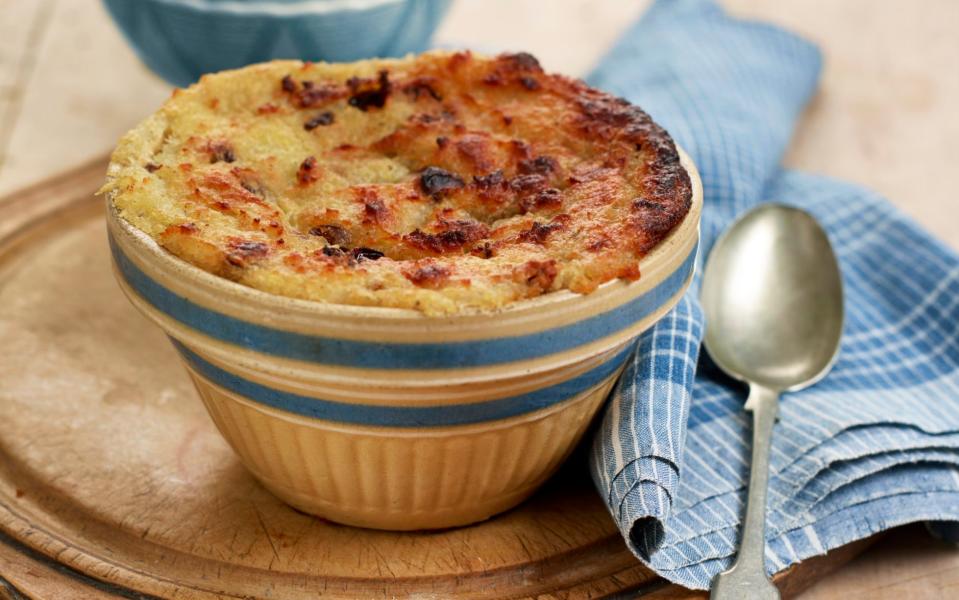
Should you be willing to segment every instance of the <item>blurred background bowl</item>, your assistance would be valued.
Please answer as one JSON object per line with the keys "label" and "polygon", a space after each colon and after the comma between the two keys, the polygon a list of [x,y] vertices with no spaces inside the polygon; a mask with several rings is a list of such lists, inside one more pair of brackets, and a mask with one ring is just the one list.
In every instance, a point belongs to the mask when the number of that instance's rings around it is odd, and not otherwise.
{"label": "blurred background bowl", "polygon": [[202,74],[278,58],[339,62],[375,57],[391,57],[424,50],[452,0],[103,0],[110,14],[140,58],[149,68],[172,84],[184,87],[198,80]]}

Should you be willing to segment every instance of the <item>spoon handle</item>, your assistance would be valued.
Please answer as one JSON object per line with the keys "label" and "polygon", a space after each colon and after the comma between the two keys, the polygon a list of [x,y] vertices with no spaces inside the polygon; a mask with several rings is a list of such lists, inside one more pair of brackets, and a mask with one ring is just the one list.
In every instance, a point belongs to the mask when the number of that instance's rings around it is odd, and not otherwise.
{"label": "spoon handle", "polygon": [[742,599],[779,599],[779,591],[766,575],[765,562],[766,498],[769,470],[769,461],[772,431],[778,413],[779,393],[775,391],[756,384],[751,384],[749,396],[745,408],[753,413],[753,444],[747,505],[740,546],[736,561],[730,569],[716,576],[713,582],[711,598],[717,600]]}

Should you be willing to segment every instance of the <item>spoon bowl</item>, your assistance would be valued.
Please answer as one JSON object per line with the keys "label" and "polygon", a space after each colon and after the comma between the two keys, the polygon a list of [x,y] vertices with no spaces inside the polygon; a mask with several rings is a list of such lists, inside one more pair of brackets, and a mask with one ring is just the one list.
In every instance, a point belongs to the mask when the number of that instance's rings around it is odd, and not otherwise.
{"label": "spoon bowl", "polygon": [[713,247],[703,277],[701,297],[706,319],[705,347],[715,363],[731,377],[749,383],[750,391],[745,408],[753,413],[753,444],[747,505],[739,551],[733,567],[715,577],[711,597],[715,599],[777,599],[780,595],[765,571],[765,516],[771,437],[778,410],[779,393],[809,386],[825,376],[837,357],[843,325],[843,292],[838,263],[825,232],[813,217],[802,210],[778,204],[765,204],[750,211],[732,225]]}
{"label": "spoon bowl", "polygon": [[779,204],[764,204],[748,213],[732,225],[713,247],[703,278],[701,297],[707,321],[704,343],[713,361],[730,376],[778,391],[796,390],[814,383],[825,376],[836,359],[843,325],[842,285],[836,259],[826,234],[816,220],[805,211]]}

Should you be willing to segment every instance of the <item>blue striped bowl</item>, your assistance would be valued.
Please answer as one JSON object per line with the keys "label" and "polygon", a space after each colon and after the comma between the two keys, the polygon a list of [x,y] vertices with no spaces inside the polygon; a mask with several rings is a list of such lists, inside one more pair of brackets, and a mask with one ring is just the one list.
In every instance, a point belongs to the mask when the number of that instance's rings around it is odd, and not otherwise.
{"label": "blue striped bowl", "polygon": [[557,468],[582,436],[625,363],[633,339],[673,307],[687,288],[695,264],[702,193],[697,173],[686,155],[681,155],[694,183],[693,207],[678,228],[640,263],[642,277],[635,282],[611,281],[586,296],[563,291],[516,303],[496,313],[430,317],[411,310],[316,303],[269,294],[211,275],[171,255],[121,218],[108,200],[108,227],[116,277],[132,303],[171,337],[217,427],[254,475],[269,489],[296,508],[344,523],[384,529],[417,529],[455,526],[483,519],[521,502]]}
{"label": "blue striped bowl", "polygon": [[110,14],[140,58],[149,68],[174,85],[186,87],[204,74],[280,58],[335,62],[345,62],[374,57],[395,57],[427,49],[431,36],[452,0],[103,0]]}

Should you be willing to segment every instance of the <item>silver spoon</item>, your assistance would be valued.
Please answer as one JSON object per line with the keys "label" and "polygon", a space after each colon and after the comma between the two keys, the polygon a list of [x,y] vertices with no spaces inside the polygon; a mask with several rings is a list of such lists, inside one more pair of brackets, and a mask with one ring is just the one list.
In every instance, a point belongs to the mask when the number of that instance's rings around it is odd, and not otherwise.
{"label": "silver spoon", "polygon": [[779,598],[779,592],[765,572],[765,546],[766,498],[771,437],[777,414],[780,393],[807,387],[824,377],[836,359],[843,325],[843,294],[838,264],[825,232],[811,215],[798,209],[776,204],[763,204],[744,215],[721,236],[709,256],[703,278],[701,296],[706,318],[705,346],[712,359],[727,375],[750,384],[745,409],[753,413],[753,444],[747,507],[738,555],[732,567],[714,578],[711,595],[712,599]]}

